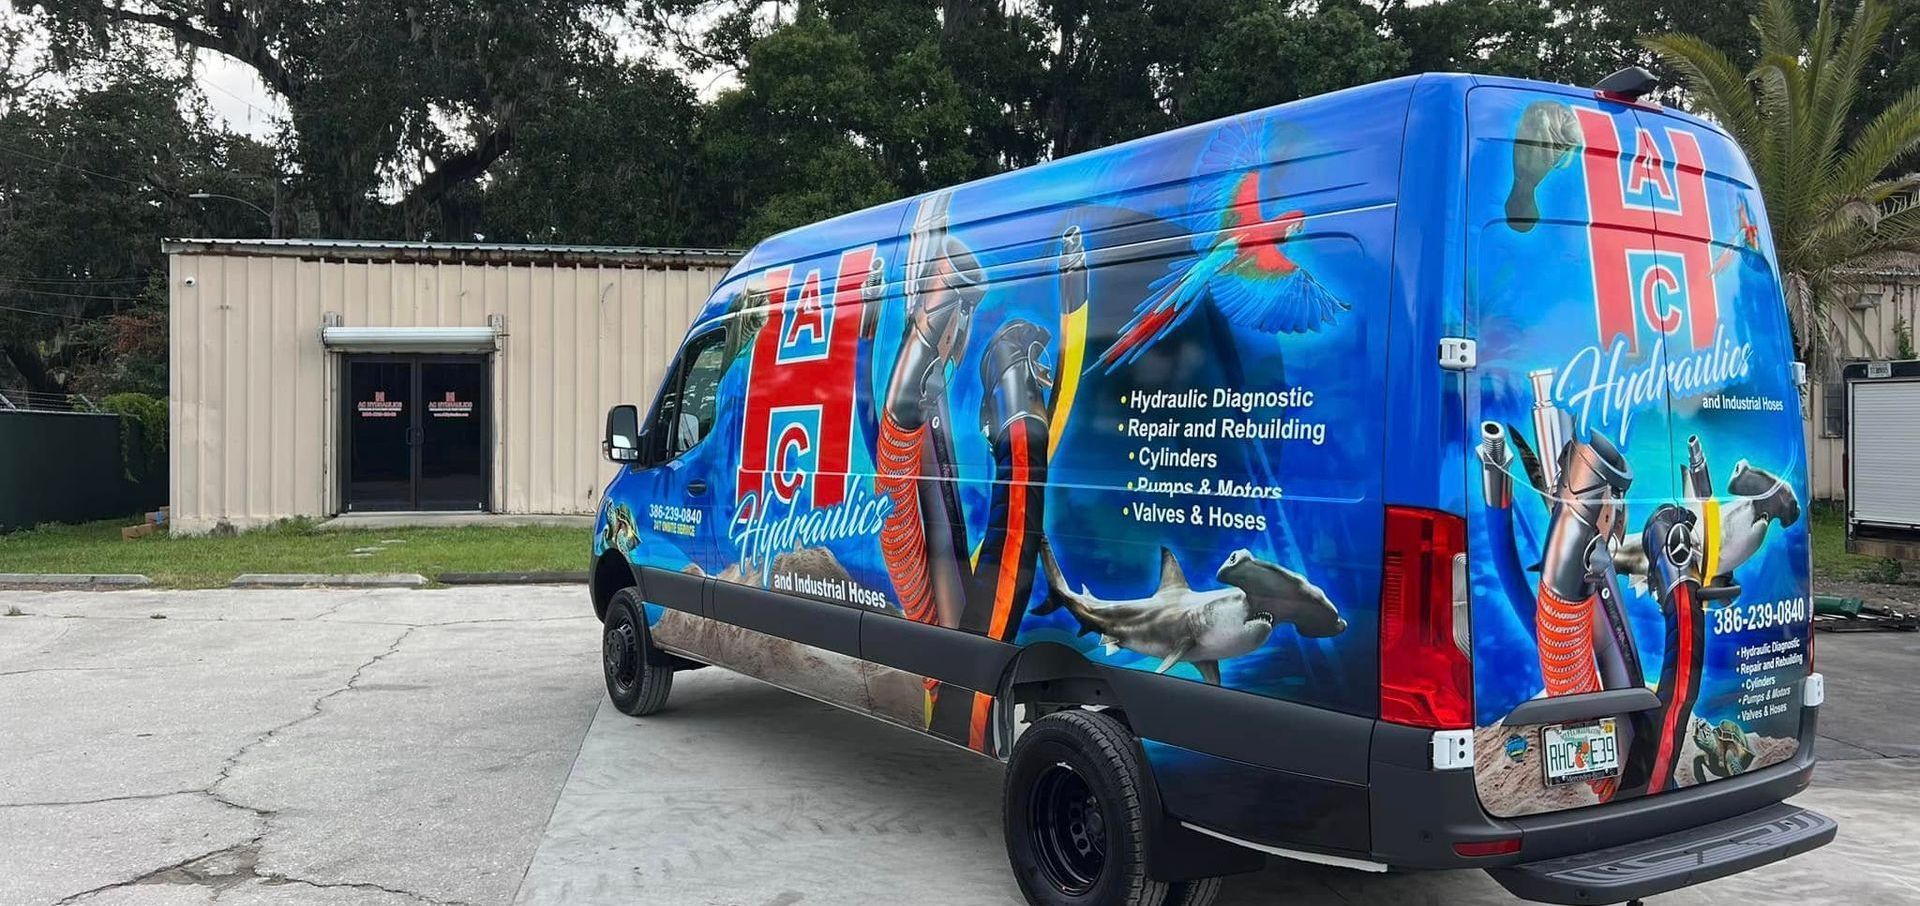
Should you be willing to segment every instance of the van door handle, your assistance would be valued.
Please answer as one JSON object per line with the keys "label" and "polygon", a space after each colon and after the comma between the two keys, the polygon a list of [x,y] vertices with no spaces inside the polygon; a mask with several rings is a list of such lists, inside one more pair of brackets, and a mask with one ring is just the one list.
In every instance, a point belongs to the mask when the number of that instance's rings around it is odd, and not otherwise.
{"label": "van door handle", "polygon": [[708,483],[703,479],[696,478],[689,481],[686,486],[686,492],[688,496],[700,496],[705,494],[708,489]]}
{"label": "van door handle", "polygon": [[1655,710],[1661,705],[1655,692],[1643,687],[1631,687],[1558,697],[1529,700],[1514,708],[1503,722],[1503,726],[1513,726],[1560,723]]}

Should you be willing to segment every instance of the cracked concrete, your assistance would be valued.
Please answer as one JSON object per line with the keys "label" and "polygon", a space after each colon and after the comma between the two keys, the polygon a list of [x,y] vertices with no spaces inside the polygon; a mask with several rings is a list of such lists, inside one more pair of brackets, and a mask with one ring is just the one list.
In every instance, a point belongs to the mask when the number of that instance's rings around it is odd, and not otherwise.
{"label": "cracked concrete", "polygon": [[150,872],[142,876],[72,895],[57,902],[55,906],[84,902],[96,903],[98,898],[113,892],[158,885],[195,888],[209,894],[209,901],[221,899],[223,894],[245,886],[268,888],[292,886],[306,891],[345,892],[380,898],[398,898],[404,901],[458,905],[453,903],[371,883],[321,883],[262,871],[260,864],[262,835],[242,844],[209,853]]}
{"label": "cracked concrete", "polygon": [[511,900],[601,694],[596,669],[597,631],[580,588],[474,588],[444,591],[327,590],[82,593],[0,592],[6,604],[26,614],[0,623],[0,779],[0,903],[337,903],[480,904]]}

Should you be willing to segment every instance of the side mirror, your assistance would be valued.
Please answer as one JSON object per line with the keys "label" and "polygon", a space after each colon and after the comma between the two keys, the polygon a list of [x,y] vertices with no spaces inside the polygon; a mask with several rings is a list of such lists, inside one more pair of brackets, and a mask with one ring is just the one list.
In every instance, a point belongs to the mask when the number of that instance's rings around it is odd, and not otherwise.
{"label": "side mirror", "polygon": [[642,439],[637,408],[629,403],[612,407],[607,413],[605,435],[603,442],[603,453],[608,460],[618,463],[635,463],[641,459]]}

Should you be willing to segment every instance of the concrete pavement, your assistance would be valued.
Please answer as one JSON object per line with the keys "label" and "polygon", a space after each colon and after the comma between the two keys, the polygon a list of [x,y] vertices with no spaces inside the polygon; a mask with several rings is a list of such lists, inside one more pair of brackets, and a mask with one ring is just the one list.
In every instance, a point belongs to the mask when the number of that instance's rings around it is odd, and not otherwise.
{"label": "concrete pavement", "polygon": [[[578,586],[444,589],[64,593],[0,592],[0,613],[15,605],[28,615],[0,618],[0,904],[47,903],[597,904],[1018,903],[999,838],[999,766],[934,741],[713,669],[680,674],[666,712],[638,721],[602,705],[595,626]],[[1817,785],[1798,801],[1842,820],[1839,842],[1799,859],[1655,900],[1655,904],[1916,903],[1920,893],[1920,699],[1912,692],[1920,635],[1821,636],[1817,665],[1830,677]],[[1480,873],[1375,876],[1277,861],[1266,873],[1230,879],[1222,903],[1512,903]]]}
{"label": "concrete pavement", "polygon": [[[527,906],[581,903],[747,904],[857,903],[1016,904],[1023,902],[1007,870],[1000,830],[1000,767],[916,734],[831,708],[717,669],[679,674],[666,711],[639,721],[602,706],[516,901]],[[1813,789],[1795,801],[1842,821],[1839,841],[1800,858],[1648,901],[1656,906],[1799,904],[1908,904],[1920,902],[1920,759],[1875,756],[1822,764]],[[1275,860],[1266,872],[1228,879],[1222,904],[1512,904],[1518,902],[1481,872],[1378,875]],[[1824,668],[1869,648],[1874,661],[1911,673],[1920,658],[1920,636],[1857,636],[1830,641],[1820,656]],[[1829,709],[1858,687],[1852,680],[1829,680]],[[1864,699],[1854,699],[1845,708],[1898,715]]]}
{"label": "concrete pavement", "polygon": [[484,593],[319,590],[0,594],[26,616],[0,618],[0,878],[0,903],[308,903],[503,903],[512,899],[602,693],[596,671],[597,629],[579,589],[511,589]]}

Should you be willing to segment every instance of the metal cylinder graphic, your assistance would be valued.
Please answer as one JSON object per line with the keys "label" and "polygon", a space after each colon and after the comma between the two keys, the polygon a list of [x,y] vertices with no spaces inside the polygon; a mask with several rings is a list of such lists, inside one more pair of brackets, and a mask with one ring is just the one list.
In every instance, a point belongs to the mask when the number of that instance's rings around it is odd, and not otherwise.
{"label": "metal cylinder graphic", "polygon": [[1544,487],[1551,490],[1558,485],[1561,456],[1570,434],[1569,418],[1553,403],[1552,390],[1555,373],[1552,369],[1537,369],[1528,374],[1535,401],[1532,413]]}
{"label": "metal cylinder graphic", "polygon": [[1690,495],[1694,498],[1704,500],[1713,496],[1710,476],[1699,437],[1693,434],[1688,439],[1688,456],[1687,475]]}
{"label": "metal cylinder graphic", "polygon": [[1514,455],[1508,447],[1505,428],[1496,421],[1483,421],[1477,452],[1481,465],[1481,480],[1484,502],[1489,507],[1504,509],[1512,506],[1512,479],[1508,469]]}

